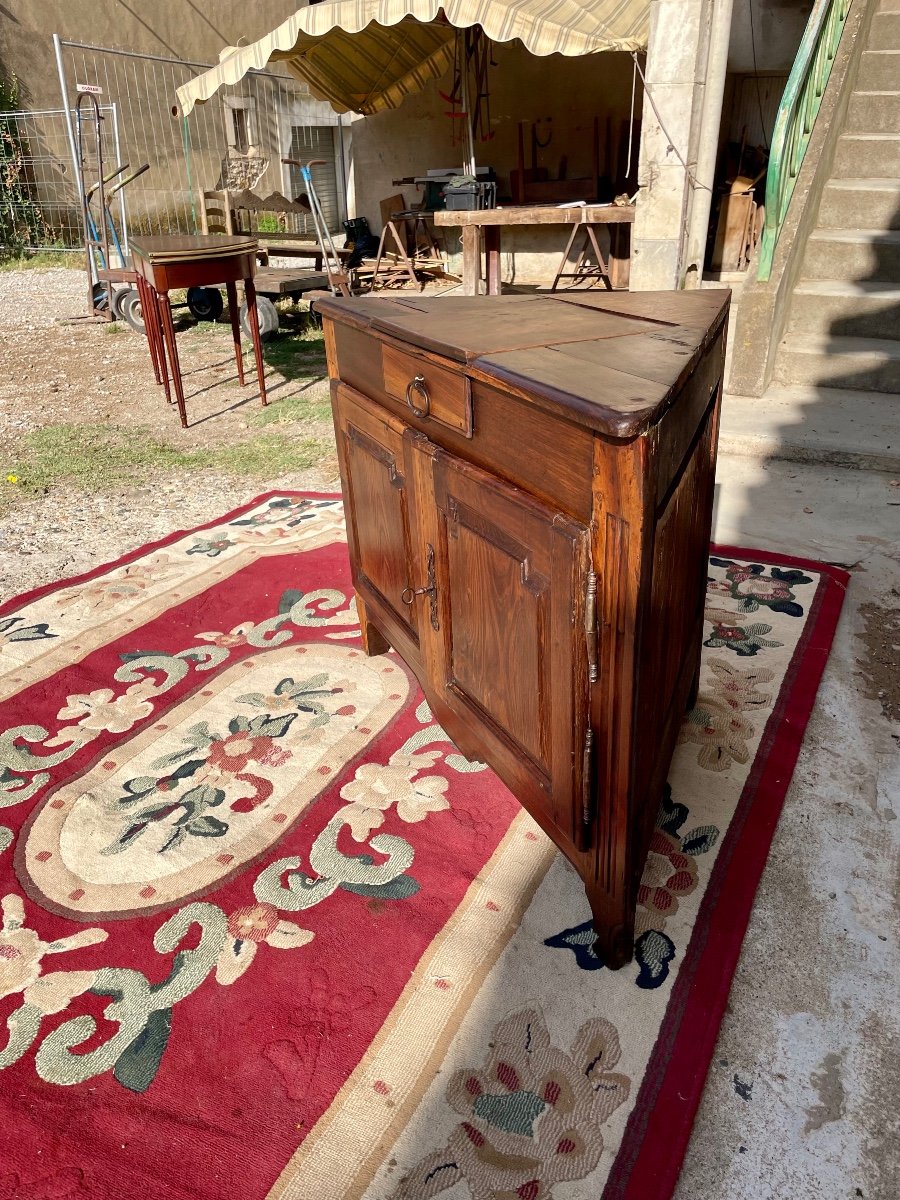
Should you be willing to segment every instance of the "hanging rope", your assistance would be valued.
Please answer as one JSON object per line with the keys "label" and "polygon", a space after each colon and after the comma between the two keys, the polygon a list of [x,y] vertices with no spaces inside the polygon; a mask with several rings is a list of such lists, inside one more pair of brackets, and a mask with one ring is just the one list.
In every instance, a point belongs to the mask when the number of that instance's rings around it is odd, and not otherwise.
{"label": "hanging rope", "polygon": [[692,188],[714,192],[713,188],[700,182],[673,142],[656,105],[653,95],[649,89],[636,52],[631,52],[637,72],[640,76],[645,94],[657,118],[661,129],[668,141],[668,149],[673,152],[685,171]]}
{"label": "hanging rope", "polygon": [[634,58],[630,114],[627,161],[625,175],[626,180],[630,177],[631,173],[632,159],[633,135],[635,118],[636,85],[638,65],[636,55]]}

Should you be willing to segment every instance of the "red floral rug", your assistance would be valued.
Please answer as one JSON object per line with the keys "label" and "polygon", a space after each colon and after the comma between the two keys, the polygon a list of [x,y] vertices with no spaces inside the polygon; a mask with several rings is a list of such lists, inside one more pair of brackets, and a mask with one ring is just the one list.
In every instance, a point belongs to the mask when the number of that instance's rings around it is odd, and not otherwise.
{"label": "red floral rug", "polygon": [[847,577],[831,567],[722,547],[710,558],[708,623],[700,698],[685,722],[641,889],[636,960],[613,973],[593,954],[586,901],[577,876],[489,770],[458,755],[397,657],[365,658],[360,648],[338,497],[272,493],[204,528],[169,538],[84,576],[20,597],[0,609],[0,1196],[24,1200],[258,1200],[427,1200],[447,1193],[476,1200],[655,1200],[669,1196],[680,1168],[749,913],[839,614]]}

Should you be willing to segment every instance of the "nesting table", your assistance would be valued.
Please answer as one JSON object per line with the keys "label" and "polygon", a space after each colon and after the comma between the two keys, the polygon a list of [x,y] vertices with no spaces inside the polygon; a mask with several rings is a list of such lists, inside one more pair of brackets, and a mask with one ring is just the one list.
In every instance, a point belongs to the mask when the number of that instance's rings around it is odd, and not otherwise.
{"label": "nesting table", "polygon": [[215,235],[161,235],[131,238],[132,265],[137,278],[151,358],[157,383],[164,385],[167,399],[171,404],[173,391],[182,426],[187,427],[185,399],[169,294],[171,290],[226,285],[238,376],[241,386],[245,384],[236,283],[242,281],[248,311],[261,403],[266,406],[264,371],[254,281],[258,243],[255,238]]}

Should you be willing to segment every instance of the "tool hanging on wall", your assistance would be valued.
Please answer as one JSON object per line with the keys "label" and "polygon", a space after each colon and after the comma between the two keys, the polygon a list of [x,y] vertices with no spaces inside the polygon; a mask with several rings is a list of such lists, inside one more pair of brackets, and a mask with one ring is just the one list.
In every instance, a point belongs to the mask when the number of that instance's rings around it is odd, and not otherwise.
{"label": "tool hanging on wall", "polygon": [[439,92],[440,97],[452,107],[444,113],[453,121],[453,145],[464,145],[466,153],[464,169],[467,173],[475,174],[474,142],[478,136],[483,143],[492,140],[495,134],[491,126],[490,94],[488,72],[489,68],[497,65],[493,57],[491,43],[478,25],[464,30],[457,30],[454,46],[453,85],[449,93]]}
{"label": "tool hanging on wall", "polygon": [[468,45],[468,55],[473,67],[475,83],[475,93],[473,117],[473,135],[480,137],[481,142],[488,142],[496,136],[491,124],[490,92],[488,74],[489,67],[497,65],[493,57],[493,45],[479,27],[475,26],[465,31]]}

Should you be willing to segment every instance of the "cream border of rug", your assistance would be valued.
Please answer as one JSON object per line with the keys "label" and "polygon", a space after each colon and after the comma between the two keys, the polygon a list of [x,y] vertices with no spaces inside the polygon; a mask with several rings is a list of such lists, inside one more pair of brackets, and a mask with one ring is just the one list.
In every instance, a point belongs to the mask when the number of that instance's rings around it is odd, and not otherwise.
{"label": "cream border of rug", "polygon": [[[262,558],[312,551],[336,543],[345,544],[342,504],[337,500],[324,514],[319,513],[302,528],[290,530],[290,538],[266,545],[267,530],[281,525],[274,521],[260,530],[257,544],[253,544],[254,531],[238,527],[237,534],[243,539],[214,558],[188,558],[185,547],[193,539],[234,528],[234,521],[266,510],[274,496],[215,525],[186,531],[183,537],[166,545],[153,547],[126,563],[113,563],[108,570],[80,583],[64,585],[8,614],[25,617],[32,622],[44,621],[60,631],[49,645],[44,641],[10,643],[19,656],[9,652],[0,661],[0,702],[6,701],[130,631],[139,629],[173,607],[173,601],[184,604],[216,584],[224,582]],[[89,589],[97,580],[126,576],[130,568],[166,553],[171,556],[171,566],[182,569],[164,574],[137,604],[132,596],[104,606],[101,613],[93,614],[95,622],[85,629],[84,615],[67,616],[52,610],[54,599],[61,591],[76,592]]]}
{"label": "cream border of rug", "polygon": [[[371,1046],[287,1165],[267,1196],[271,1200],[359,1200],[381,1166],[384,1152],[396,1139],[427,1090],[475,996],[518,927],[558,850],[524,811],[515,818],[501,842],[442,931],[429,946]],[[348,1159],[348,1146],[362,1143],[370,1148],[364,1160]]]}

